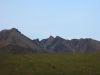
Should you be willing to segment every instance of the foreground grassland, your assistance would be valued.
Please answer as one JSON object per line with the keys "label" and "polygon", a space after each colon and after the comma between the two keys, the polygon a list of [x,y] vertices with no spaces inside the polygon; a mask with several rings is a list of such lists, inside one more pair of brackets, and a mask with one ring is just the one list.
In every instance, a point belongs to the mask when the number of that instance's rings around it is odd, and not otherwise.
{"label": "foreground grassland", "polygon": [[83,54],[67,54],[63,53],[65,54],[10,54],[5,55],[1,54],[0,57],[0,75],[100,75],[100,53]]}

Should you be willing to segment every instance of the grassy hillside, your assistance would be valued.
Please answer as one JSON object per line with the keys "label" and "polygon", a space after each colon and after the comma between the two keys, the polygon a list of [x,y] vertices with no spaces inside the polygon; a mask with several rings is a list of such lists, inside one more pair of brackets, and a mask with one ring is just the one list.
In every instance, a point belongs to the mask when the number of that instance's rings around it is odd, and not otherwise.
{"label": "grassy hillside", "polygon": [[1,54],[0,57],[0,75],[100,75],[100,53],[96,53],[92,54],[93,53],[89,54],[13,54],[5,55]]}

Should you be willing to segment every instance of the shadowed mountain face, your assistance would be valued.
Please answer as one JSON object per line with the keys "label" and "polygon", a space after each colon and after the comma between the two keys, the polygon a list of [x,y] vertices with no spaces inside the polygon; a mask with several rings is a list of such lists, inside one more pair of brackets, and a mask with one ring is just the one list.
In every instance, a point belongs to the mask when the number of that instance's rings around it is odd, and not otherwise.
{"label": "shadowed mountain face", "polygon": [[37,52],[47,52],[51,53],[58,52],[64,53],[62,52],[83,52],[81,53],[88,52],[93,52],[100,51],[100,41],[98,41],[91,39],[87,38],[89,39],[78,39],[66,40],[58,36],[55,37],[55,38],[52,36],[48,37],[50,38],[44,39],[40,41],[38,39],[34,40],[32,40],[27,37],[21,33],[21,32],[14,28],[13,28],[9,30],[2,30],[0,33],[0,52],[15,53],[25,53],[32,52],[30,53]]}
{"label": "shadowed mountain face", "polygon": [[93,52],[100,51],[100,41],[97,41],[89,38],[85,39],[78,39],[66,40],[58,36],[54,38],[53,37],[51,41],[51,38],[45,39],[39,42],[43,44],[44,48],[50,52]]}
{"label": "shadowed mountain face", "polygon": [[33,42],[32,41],[32,40],[25,36],[26,35],[20,34],[22,33],[17,30],[18,29],[13,28],[10,30],[4,30],[0,32],[0,49],[3,49],[1,50],[2,52],[5,51],[11,52],[9,51],[14,52],[16,53],[17,52],[36,52],[38,48],[36,44]]}

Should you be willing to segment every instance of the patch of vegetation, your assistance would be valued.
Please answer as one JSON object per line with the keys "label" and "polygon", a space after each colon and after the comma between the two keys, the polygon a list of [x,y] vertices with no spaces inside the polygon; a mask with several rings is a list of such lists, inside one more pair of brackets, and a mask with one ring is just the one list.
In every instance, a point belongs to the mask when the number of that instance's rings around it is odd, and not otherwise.
{"label": "patch of vegetation", "polygon": [[40,54],[39,53],[37,54],[5,54],[7,55],[0,54],[0,75],[100,75],[100,53],[80,54],[69,54],[65,53],[59,54],[60,53],[48,54],[42,54],[44,53]]}

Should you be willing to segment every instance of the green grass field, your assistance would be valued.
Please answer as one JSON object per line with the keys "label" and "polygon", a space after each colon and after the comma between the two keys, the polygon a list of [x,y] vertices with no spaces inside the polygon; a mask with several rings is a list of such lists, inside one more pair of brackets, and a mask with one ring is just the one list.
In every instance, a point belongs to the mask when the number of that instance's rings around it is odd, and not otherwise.
{"label": "green grass field", "polygon": [[1,54],[0,57],[0,75],[100,75],[100,53],[80,54],[65,54],[67,53],[61,54],[58,53],[54,54],[9,54],[5,55]]}

